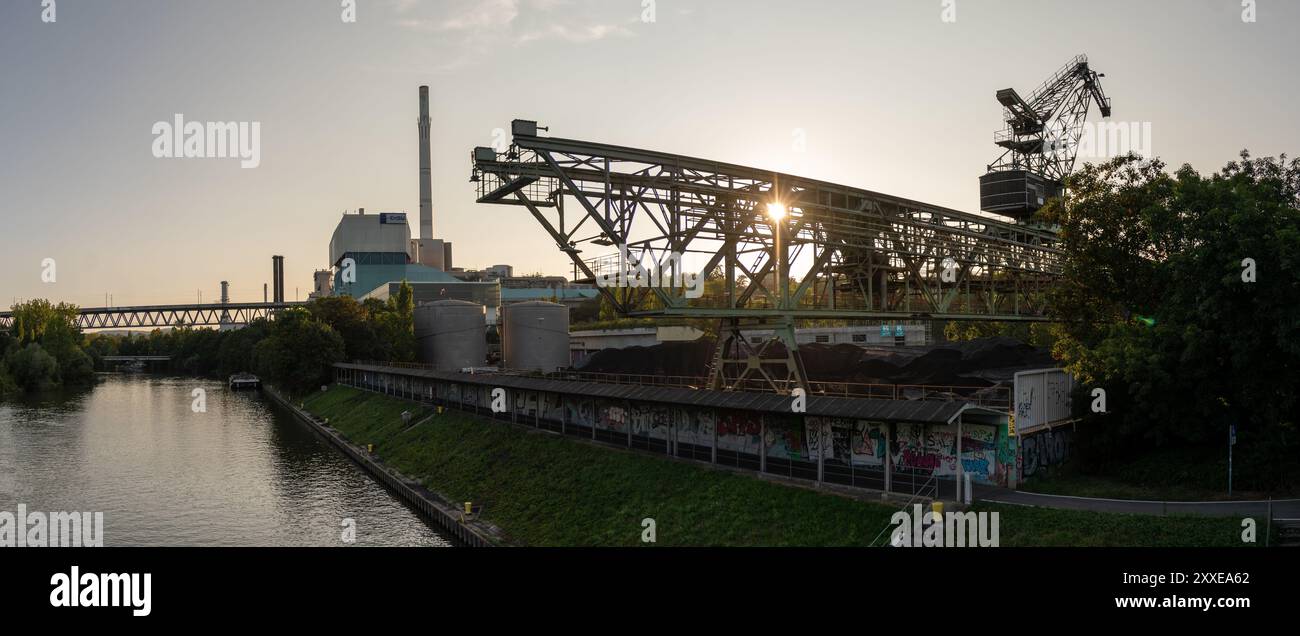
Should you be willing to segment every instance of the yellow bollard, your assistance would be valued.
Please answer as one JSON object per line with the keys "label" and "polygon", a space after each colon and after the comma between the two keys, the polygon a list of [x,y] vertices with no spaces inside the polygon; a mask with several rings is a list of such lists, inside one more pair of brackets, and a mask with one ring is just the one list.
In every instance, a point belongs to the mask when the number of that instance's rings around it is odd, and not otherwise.
{"label": "yellow bollard", "polygon": [[472,515],[472,502],[464,502],[464,511],[466,515]]}
{"label": "yellow bollard", "polygon": [[370,454],[373,454],[373,444],[368,444],[367,446],[369,455]]}
{"label": "yellow bollard", "polygon": [[436,411],[439,415],[443,414],[443,408],[442,406],[438,406]]}
{"label": "yellow bollard", "polygon": [[937,500],[932,502],[932,508],[933,520],[940,523],[943,519],[943,502]]}

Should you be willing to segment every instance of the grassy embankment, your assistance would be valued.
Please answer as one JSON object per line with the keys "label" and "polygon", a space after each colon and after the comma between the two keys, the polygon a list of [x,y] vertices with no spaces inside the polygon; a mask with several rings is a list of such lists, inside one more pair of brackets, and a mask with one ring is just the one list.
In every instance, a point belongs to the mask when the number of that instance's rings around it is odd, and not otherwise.
{"label": "grassy embankment", "polygon": [[[1168,501],[1213,501],[1229,499],[1226,490],[1228,466],[1225,448],[1175,448],[1146,454],[1139,458],[1111,462],[1105,466],[1086,467],[1075,460],[1028,481],[1022,486],[1024,490],[1041,493],[1104,498]],[[1262,500],[1269,497],[1280,498],[1300,495],[1294,491],[1262,492],[1243,490],[1239,487],[1231,499],[1244,500]],[[1238,471],[1238,483],[1240,487],[1242,475]]]}
{"label": "grassy embankment", "polygon": [[[377,457],[453,501],[470,501],[484,505],[483,517],[500,527],[513,544],[540,546],[641,546],[642,519],[655,518],[659,546],[866,546],[888,525],[894,508],[642,454],[604,448],[452,411],[407,428],[399,415],[415,406],[409,402],[339,386],[306,398],[304,406],[358,444],[374,444]],[[1239,546],[1240,521],[1229,519],[1155,518],[981,505],[978,510],[1001,511],[1000,529],[1002,546]],[[414,423],[432,415],[417,407]]]}

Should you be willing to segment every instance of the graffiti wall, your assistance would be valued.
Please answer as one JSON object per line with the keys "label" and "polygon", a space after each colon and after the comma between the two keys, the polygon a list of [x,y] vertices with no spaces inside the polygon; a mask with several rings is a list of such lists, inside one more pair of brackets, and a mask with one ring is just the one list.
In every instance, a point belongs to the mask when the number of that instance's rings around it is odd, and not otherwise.
{"label": "graffiti wall", "polygon": [[993,483],[1003,486],[1011,486],[1019,481],[1020,477],[1019,462],[1019,454],[1017,450],[1017,438],[1011,435],[1006,426],[997,426],[996,431],[996,461],[994,469]]}
{"label": "graffiti wall", "polygon": [[762,444],[761,434],[762,428],[761,415],[757,413],[736,411],[726,411],[719,413],[717,421],[717,447],[720,449],[757,455],[761,452]]}
{"label": "graffiti wall", "polygon": [[622,433],[626,431],[628,415],[624,404],[604,401],[597,401],[595,407],[596,416],[595,427],[600,430],[610,431]]}
{"label": "graffiti wall", "polygon": [[995,483],[997,478],[997,429],[1002,427],[969,424],[962,427],[961,451],[962,470],[971,476],[972,480],[982,483]]}
{"label": "graffiti wall", "polygon": [[[767,462],[793,474],[822,459],[835,464],[842,473],[845,464],[879,470],[889,461],[898,469],[953,476],[962,471],[978,482],[1005,485],[1036,475],[1067,460],[1070,450],[1069,430],[1022,432],[1022,439],[1009,435],[1007,427],[964,422],[959,441],[957,425],[927,425],[807,416],[777,412],[723,411],[678,404],[641,403],[531,390],[508,390],[506,402],[518,420],[530,424],[535,418],[554,423],[565,421],[571,426],[596,428],[595,438],[616,444],[629,434],[633,446],[662,449],[708,460],[716,438],[716,449],[728,453],[717,461],[742,465],[733,454],[745,454],[750,462],[759,456],[791,462]],[[492,408],[492,386],[439,381],[431,386],[437,397],[453,404],[477,405],[480,414]],[[1043,392],[1033,391],[1034,396],[1066,394],[1066,386],[1041,373]],[[673,444],[690,445],[684,452]],[[665,443],[645,444],[647,439]],[[1038,402],[1030,400],[1028,409]]]}
{"label": "graffiti wall", "polygon": [[764,448],[768,457],[806,461],[816,461],[818,436],[817,427],[822,426],[821,418],[806,417],[807,423],[800,423],[799,418],[788,416],[777,416],[769,415],[764,438]]}
{"label": "graffiti wall", "polygon": [[516,390],[510,390],[508,393],[513,405],[514,413],[521,419],[526,419],[531,420],[536,417],[539,410],[539,394],[535,392]]}
{"label": "graffiti wall", "polygon": [[676,438],[678,443],[691,444],[701,446],[712,446],[716,419],[713,410],[704,410],[692,411],[681,409],[678,416],[679,426],[676,431]]}
{"label": "graffiti wall", "polygon": [[1021,446],[1021,455],[1022,477],[1027,478],[1043,473],[1050,467],[1059,465],[1068,459],[1070,453],[1071,431],[1058,429],[1045,431],[1035,434],[1022,436],[1020,440]]}
{"label": "graffiti wall", "polygon": [[652,439],[665,440],[669,439],[669,431],[670,409],[666,407],[643,405],[633,403],[629,409],[628,420],[633,435],[647,437]]}
{"label": "graffiti wall", "polygon": [[593,426],[595,420],[593,409],[593,401],[586,399],[567,399],[564,406],[568,423],[580,426],[589,427]]}
{"label": "graffiti wall", "polygon": [[548,393],[543,393],[541,407],[541,419],[560,423],[563,419],[565,412],[564,400],[562,394]]}
{"label": "graffiti wall", "polygon": [[849,439],[851,446],[851,456],[853,464],[862,466],[879,467],[884,467],[887,452],[888,429],[887,424],[863,421],[858,421],[853,424],[852,433]]}

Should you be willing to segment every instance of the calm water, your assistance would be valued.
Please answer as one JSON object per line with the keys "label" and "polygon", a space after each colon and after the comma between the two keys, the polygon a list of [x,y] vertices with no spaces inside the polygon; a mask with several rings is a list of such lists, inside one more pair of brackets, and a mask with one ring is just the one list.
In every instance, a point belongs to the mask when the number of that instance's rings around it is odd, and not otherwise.
{"label": "calm water", "polygon": [[[341,537],[345,517],[356,520],[356,546],[447,546],[446,542],[413,512],[322,439],[256,393],[231,393],[222,382],[152,376],[108,375],[94,389],[0,404],[0,511],[15,512],[20,502],[30,510],[104,512],[104,546],[346,546]],[[206,413],[194,413],[191,407],[195,387],[206,390]]]}

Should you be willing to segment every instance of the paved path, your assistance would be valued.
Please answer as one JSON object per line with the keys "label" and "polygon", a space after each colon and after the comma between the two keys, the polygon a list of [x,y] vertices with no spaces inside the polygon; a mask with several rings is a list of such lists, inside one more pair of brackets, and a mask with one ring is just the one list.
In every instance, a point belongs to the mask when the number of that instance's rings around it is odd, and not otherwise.
{"label": "paved path", "polygon": [[[1251,501],[1173,502],[1091,498],[1033,493],[988,486],[974,485],[973,496],[977,502],[1115,513],[1154,515],[1192,515],[1230,517],[1263,516],[1268,513],[1269,502],[1264,500]],[[1300,519],[1300,499],[1279,499],[1272,501],[1272,514],[1274,519]]]}

